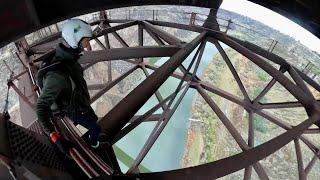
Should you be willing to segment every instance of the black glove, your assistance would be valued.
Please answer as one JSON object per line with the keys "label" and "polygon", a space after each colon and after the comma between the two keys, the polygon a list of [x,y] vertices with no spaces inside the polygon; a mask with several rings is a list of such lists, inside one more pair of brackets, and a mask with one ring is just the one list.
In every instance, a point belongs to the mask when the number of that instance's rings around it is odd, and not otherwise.
{"label": "black glove", "polygon": [[50,139],[53,144],[55,144],[55,145],[59,150],[62,154],[70,158],[70,157],[69,153],[70,149],[74,147],[73,143],[66,139],[61,136],[60,133],[56,132],[54,132],[50,134]]}

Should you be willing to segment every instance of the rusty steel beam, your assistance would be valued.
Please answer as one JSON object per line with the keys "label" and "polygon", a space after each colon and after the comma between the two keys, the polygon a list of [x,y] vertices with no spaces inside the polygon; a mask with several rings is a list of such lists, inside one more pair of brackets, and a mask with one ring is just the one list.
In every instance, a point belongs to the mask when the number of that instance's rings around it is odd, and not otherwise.
{"label": "rusty steel beam", "polygon": [[144,40],[143,31],[143,27],[141,23],[139,21],[138,28],[138,44],[139,46],[143,46],[143,38]]}
{"label": "rusty steel beam", "polygon": [[[143,34],[143,28],[141,24],[141,22],[139,22],[138,27],[138,44],[139,46],[143,46],[144,42],[143,44],[144,37]],[[138,62],[139,60],[139,62],[143,62],[143,58],[139,58]]]}
{"label": "rusty steel beam", "polygon": [[[161,172],[149,173],[141,173],[136,176],[143,180],[148,179],[158,180],[169,179],[177,179],[182,178],[186,180],[200,179],[205,180],[209,180],[225,176],[226,175],[235,172],[251,165],[266,157],[275,152],[287,144],[291,141],[300,136],[306,129],[317,121],[319,117],[318,114],[314,114],[308,119],[302,123],[288,131],[278,136],[271,140],[256,147],[235,155],[219,160],[213,162],[192,167],[174,170]],[[236,162],[242,162],[240,163],[234,163]]]}
{"label": "rusty steel beam", "polygon": [[300,144],[298,139],[295,139],[294,142],[296,153],[297,160],[298,170],[299,176],[299,180],[306,180],[306,175],[304,169],[303,162],[303,158],[302,156]]}
{"label": "rusty steel beam", "polygon": [[57,40],[57,39],[61,38],[61,32],[59,32],[54,34],[53,34],[44,38],[43,38],[40,40],[30,45],[31,49],[34,47],[39,46],[37,45],[41,45],[47,43],[51,41]]}
{"label": "rusty steel beam", "polygon": [[[144,62],[144,65],[147,69],[154,70],[154,71],[158,69],[159,67],[152,65],[148,63]],[[182,79],[183,75],[181,73],[173,72],[175,73],[171,74],[171,78],[172,77],[179,79]],[[186,79],[188,80],[187,81],[191,79],[191,77],[190,77]]]}
{"label": "rusty steel beam", "polygon": [[138,21],[133,21],[125,23],[115,26],[112,27],[106,22],[105,26],[109,28],[102,29],[96,36],[97,37],[99,37],[109,33],[114,33],[116,31],[130,27],[138,24]]}
{"label": "rusty steel beam", "polygon": [[165,43],[156,35],[150,30],[148,28],[144,28],[149,35],[155,40],[158,45],[165,45]]}
{"label": "rusty steel beam", "polygon": [[234,78],[240,89],[240,90],[242,93],[245,99],[245,100],[250,101],[250,99],[246,90],[236,70],[230,60],[228,56],[217,40],[215,43],[214,43],[220,54],[226,63]]}
{"label": "rusty steel beam", "polygon": [[89,22],[89,25],[92,26],[98,25],[100,22],[100,20],[96,20],[92,22]]}
{"label": "rusty steel beam", "polygon": [[110,23],[126,23],[131,21],[133,20],[121,19],[108,19],[107,22]]}
{"label": "rusty steel beam", "polygon": [[242,179],[246,180],[250,180],[251,179],[252,171],[252,166],[250,166],[246,168],[245,167],[244,178]]}
{"label": "rusty steel beam", "polygon": [[[273,78],[260,93],[253,101],[253,104],[258,104],[261,99],[262,99],[265,94],[267,94],[274,85],[276,82],[277,81]],[[280,67],[280,70],[279,71],[283,73],[286,71],[284,68]]]}
{"label": "rusty steel beam", "polygon": [[21,76],[28,72],[29,71],[25,70],[20,73],[14,76],[10,79],[11,81],[18,80],[20,76]]}
{"label": "rusty steel beam", "polygon": [[299,74],[303,79],[303,80],[309,84],[309,85],[315,89],[320,92],[320,85],[304,73],[298,69],[294,67],[294,68]]}
{"label": "rusty steel beam", "polygon": [[315,99],[313,95],[310,91],[309,89],[304,82],[302,78],[292,66],[291,65],[288,69],[288,71],[292,78],[295,82],[297,85],[298,86],[310,97],[311,97],[314,102],[315,100]]}
{"label": "rusty steel beam", "polygon": [[[296,101],[292,102],[285,102],[269,103],[259,103],[262,110],[263,109],[274,109],[285,108],[289,108],[304,107],[300,102]],[[319,104],[320,100],[317,100],[317,101]]]}
{"label": "rusty steel beam", "polygon": [[176,52],[181,49],[179,47],[168,45],[170,46],[147,46],[139,47],[117,48],[109,49],[94,51],[85,51],[83,55],[78,60],[81,64],[97,62],[105,61],[118,60],[135,58],[154,57],[169,57],[176,53]]}
{"label": "rusty steel beam", "polygon": [[254,121],[253,117],[254,115],[252,111],[247,112],[249,113],[248,126],[248,143],[249,147],[254,147]]}
{"label": "rusty steel beam", "polygon": [[[233,95],[218,88],[211,86],[206,83],[202,82],[200,82],[200,86],[209,91],[227,99],[249,110],[251,110],[255,111],[255,112],[268,120],[284,129],[288,130],[292,128],[290,124],[286,123],[275,117],[269,113],[265,111],[261,111],[259,110],[260,108],[252,105],[251,103],[247,103],[239,98]],[[301,137],[301,141],[302,139],[312,151],[315,152],[316,149],[319,149],[316,146],[304,137]]]}
{"label": "rusty steel beam", "polygon": [[110,49],[110,44],[108,34],[104,35],[104,37],[107,50],[108,49]]}
{"label": "rusty steel beam", "polygon": [[211,36],[223,42],[245,56],[251,61],[257,65],[274,78],[289,91],[291,92],[293,96],[299,100],[305,107],[307,109],[313,110],[312,109],[312,107],[310,107],[313,101],[313,99],[303,92],[303,90],[292,82],[285,76],[271,65],[267,63],[264,59],[259,56],[241,45],[231,39],[220,33],[209,31],[211,32],[208,32]]}
{"label": "rusty steel beam", "polygon": [[303,105],[299,102],[280,102],[278,103],[261,103],[261,108],[264,109],[273,109],[288,108],[303,107]]}
{"label": "rusty steel beam", "polygon": [[96,62],[92,62],[94,63],[88,63],[82,66],[84,71],[85,70],[86,70],[96,64]]}
{"label": "rusty steel beam", "polygon": [[107,83],[103,83],[105,84],[88,84],[87,86],[89,91],[90,90],[99,90],[105,87],[106,87]]}
{"label": "rusty steel beam", "polygon": [[[213,33],[217,33],[221,36],[225,36],[227,38],[231,39],[236,42],[247,48],[257,54],[265,58],[270,60],[275,63],[280,65],[281,66],[286,66],[289,64],[284,59],[279,56],[269,52],[258,46],[254,44],[247,42],[242,41],[238,39],[224,34],[218,31],[213,30],[206,28],[198,26],[192,26],[181,24],[169,22],[155,21],[147,21],[154,25],[169,27],[197,32],[200,33],[204,31],[207,31]],[[317,83],[312,79],[296,68],[294,66],[294,68],[300,75],[303,79],[305,81],[318,91],[320,91],[320,85]]]}
{"label": "rusty steel beam", "polygon": [[[33,86],[31,77],[29,73],[24,73],[26,74],[21,75],[18,81],[18,88],[12,81],[13,89],[18,93],[19,97],[20,110],[20,114],[22,121],[22,126],[26,126],[27,125],[35,119],[36,119],[35,106],[37,97],[35,96],[29,99],[26,95],[33,94]],[[28,51],[29,47],[29,46],[25,38],[22,38],[15,42],[15,44],[18,50],[19,54],[18,53],[16,54],[23,66],[20,66],[19,71],[20,72],[24,72],[22,71],[26,70],[29,72],[28,64],[30,63],[30,60],[26,53]]]}
{"label": "rusty steel beam", "polygon": [[204,89],[199,86],[196,88],[199,93],[204,99],[214,112],[219,118],[226,128],[230,133],[237,143],[242,150],[244,151],[249,149],[249,147],[243,139],[240,134],[232,124],[225,114],[222,111],[218,106],[210,97],[205,91]]}
{"label": "rusty steel beam", "polygon": [[[243,46],[267,59],[271,60],[273,62],[280,65],[281,66],[287,66],[288,64],[285,59],[275,54],[271,53],[256,45],[246,41],[242,41],[238,39],[231,37],[229,38],[231,38],[235,41]],[[301,77],[301,78],[314,88],[319,91],[320,91],[320,85],[308,76],[298,69],[294,67],[293,67]]]}
{"label": "rusty steel beam", "polygon": [[[95,38],[95,40],[101,48],[105,50],[106,49],[110,49],[109,39],[108,38],[108,34],[105,34],[104,37],[105,42],[106,46],[104,46],[98,38]],[[112,80],[112,66],[110,61],[107,61],[108,73],[108,82],[111,82]]]}
{"label": "rusty steel beam", "polygon": [[106,48],[98,38],[94,38],[94,41],[97,43],[100,48],[104,50],[105,48],[106,50]]}
{"label": "rusty steel beam", "polygon": [[[292,69],[296,70],[292,76],[296,76],[294,77],[293,77],[298,86],[294,86],[293,87],[293,83],[291,84],[287,82],[285,78],[282,78],[279,74],[276,73],[277,77],[278,75],[280,77],[274,78],[274,82],[275,82],[277,78],[277,81],[281,81],[281,84],[286,84],[286,87],[290,92],[294,90],[294,88],[295,87],[299,88],[297,89],[299,90],[294,91],[294,95],[296,95],[300,101],[305,102],[302,104],[313,110],[311,106],[315,103],[314,100],[309,102],[307,102],[311,99],[309,97],[307,100],[303,101],[303,98],[308,97],[309,94],[305,92],[301,94],[298,94],[304,91],[306,87],[303,81],[302,80],[302,79],[305,80],[305,77],[297,70],[292,67]],[[217,88],[213,88],[210,86],[208,86],[200,81],[201,82],[196,82],[191,82],[194,83],[199,89],[199,87],[203,87],[221,95],[223,97],[228,97],[226,98],[232,101],[235,101],[236,103],[240,103],[244,108],[255,111],[258,111],[257,114],[264,114],[264,117],[268,117],[266,119],[270,120],[270,117],[273,118],[265,113],[264,111],[260,111],[264,104],[260,105],[261,104],[255,104],[253,105],[249,102],[245,102],[237,97],[229,96],[230,95],[226,93]],[[285,139],[286,140],[288,140],[290,135],[291,139],[291,140],[296,139],[292,137],[300,138],[298,134],[301,133],[300,131],[311,123],[311,121],[316,121],[313,119],[315,115],[312,115],[309,120],[304,122],[297,126],[301,126],[299,127],[301,128],[295,127],[293,129],[291,125],[288,125],[278,120],[278,119],[272,121],[275,122],[281,127],[287,130],[287,131],[285,134],[287,133],[288,134]],[[301,140],[305,142],[307,144],[309,148],[315,150],[316,148],[311,145],[306,139],[301,136]],[[278,147],[279,144],[284,143],[279,141],[273,140],[275,141],[271,140],[270,142],[272,141],[271,145],[275,145],[270,147],[274,148],[276,146]],[[214,31],[209,31],[209,33],[213,36],[218,36],[218,38],[216,37],[218,39],[223,37],[220,37],[220,35],[222,35]],[[274,70],[263,63],[260,63],[261,66],[265,66],[263,67],[269,69],[270,73],[274,72]],[[132,105],[138,107],[138,105],[133,101],[126,101],[130,106]],[[238,46],[232,42],[229,42],[238,48],[238,50],[243,50],[241,46]],[[248,169],[249,170],[246,169],[245,174],[245,176],[247,176],[252,173],[249,173],[250,170]],[[253,53],[253,55],[249,52],[243,51],[246,53],[248,53],[247,56],[255,57]],[[126,119],[124,120],[119,117],[117,117],[115,118],[113,118],[115,123],[117,118],[119,119],[124,122]],[[208,29],[200,28],[201,32]],[[155,73],[159,71],[162,67],[158,68]],[[295,102],[288,102],[293,104],[297,102]],[[271,107],[270,104],[267,104],[267,106]],[[303,132],[304,133],[308,131],[308,129]],[[285,136],[283,133],[282,137],[285,137]],[[247,168],[251,166],[253,163],[251,165],[247,166]],[[299,171],[300,173],[301,171],[300,172],[301,167],[300,166]],[[110,87],[110,86],[111,83],[107,85]],[[139,44],[140,42],[142,40],[139,40]],[[289,65],[285,62],[286,64],[284,65]],[[117,108],[120,110],[121,110],[121,108]],[[194,178],[195,178],[195,176],[191,176]],[[225,37],[223,38],[228,38],[229,37]],[[150,79],[150,83],[152,84],[151,81]],[[316,112],[317,114],[318,117],[318,112]],[[220,40],[224,42],[224,41],[220,39]],[[162,73],[158,73],[159,75]],[[153,86],[157,86],[159,85],[155,85]],[[300,107],[302,106],[300,103]],[[297,155],[298,157],[298,153],[297,151]],[[280,137],[276,137],[279,138],[280,140]],[[261,149],[263,150],[267,149],[265,148],[266,149]],[[119,38],[121,38],[120,35]],[[124,45],[123,42],[122,45]],[[147,68],[147,67],[148,66],[144,67]],[[165,71],[161,72],[164,73],[164,72]],[[182,77],[179,78],[182,79]],[[271,83],[270,81],[269,85]],[[132,97],[134,96],[132,95],[131,95]],[[271,150],[273,151],[275,149]],[[314,153],[316,152],[314,151],[313,151]],[[252,60],[255,61],[257,60]],[[152,90],[147,90],[150,91]],[[131,93],[128,95],[129,96]],[[285,106],[284,104],[283,107]],[[108,123],[107,121],[106,124]],[[247,152],[242,152],[245,153]],[[229,170],[224,170],[227,171]]]}
{"label": "rusty steel beam", "polygon": [[[254,113],[252,111],[248,111],[249,116],[248,121],[248,145],[250,148],[254,147],[254,118],[253,120]],[[252,166],[250,166],[246,168],[245,167],[244,178],[242,179],[246,180],[250,180],[252,175]]]}
{"label": "rusty steel beam", "polygon": [[122,128],[134,115],[140,108],[169,77],[175,70],[193,50],[199,43],[205,39],[206,34],[205,32],[201,34],[191,42],[187,44],[180,50],[175,54],[163,65],[159,68],[147,78],[133,90],[99,121],[99,124],[101,127],[107,134],[110,138],[114,137]]}
{"label": "rusty steel beam", "polygon": [[[23,61],[21,56],[23,55],[20,56],[17,51],[16,53],[15,51],[15,54],[17,57],[19,61],[25,70],[28,70],[27,66],[24,61]],[[22,71],[22,70],[21,69],[21,71]]]}
{"label": "rusty steel beam", "polygon": [[[207,30],[211,31],[211,29],[202,27],[200,26],[192,26],[184,24],[175,23],[171,22],[157,21],[148,21],[150,24],[160,26],[175,28],[180,29],[196,32],[201,33],[204,31],[208,31]],[[216,31],[219,32],[221,31]]]}
{"label": "rusty steel beam", "polygon": [[146,21],[144,21],[142,22],[145,28],[150,30],[150,31],[154,33],[161,38],[170,44],[175,45],[179,45],[185,43],[176,37],[166,32],[165,31],[158,28]]}
{"label": "rusty steel beam", "polygon": [[90,102],[92,104],[94,102],[104,94],[110,89],[114,86],[118,84],[121,81],[128,76],[138,68],[138,66],[134,66],[134,67],[130,69],[130,70],[123,74],[121,76],[114,80],[110,82],[102,89],[94,95],[91,97]]}
{"label": "rusty steel beam", "polygon": [[320,134],[320,129],[318,128],[311,128],[313,129],[309,129],[304,132],[304,134]]}
{"label": "rusty steel beam", "polygon": [[[170,108],[178,94],[184,82],[187,77],[187,73],[184,73],[184,77],[180,80],[179,84],[174,92],[174,96],[169,101],[168,105],[163,112],[159,120],[153,129],[150,136],[149,137],[145,143],[143,147],[134,161],[129,169],[127,173],[131,174],[132,173],[138,171],[138,166],[150,150],[153,145],[164,129],[181,102],[187,92],[190,86],[188,81],[187,86],[182,93],[171,109]],[[198,55],[201,49],[202,44],[202,42],[200,46],[197,50],[186,71],[188,73],[195,62]]]}
{"label": "rusty steel beam", "polygon": [[260,109],[260,107],[258,105],[254,106],[249,102],[247,102],[240,98],[230,93],[218,88],[218,87],[213,86],[205,82],[200,81],[199,84],[201,87],[208,91],[218,95],[224,98],[241,106],[245,108],[246,109],[254,110],[256,109]]}
{"label": "rusty steel beam", "polygon": [[48,58],[53,55],[54,55],[55,51],[55,49],[52,49],[43,54],[39,55],[35,55],[30,57],[30,62],[36,63],[34,62],[40,62]]}
{"label": "rusty steel beam", "polygon": [[[118,33],[114,31],[115,32],[111,32],[111,33],[119,42],[122,46],[123,47],[129,47],[129,46],[121,37]],[[110,24],[108,23],[106,23],[105,26],[109,28],[111,28]]]}
{"label": "rusty steel beam", "polygon": [[319,158],[315,155],[314,155],[312,159],[306,167],[305,170],[304,169],[306,175],[308,175],[311,170],[314,166],[316,162]]}
{"label": "rusty steel beam", "polygon": [[21,93],[21,90],[12,82],[8,82],[8,85],[12,88],[13,88],[14,91],[18,94],[21,99],[22,100],[33,110],[35,110],[35,106],[36,108],[35,104],[34,104],[29,101],[29,98],[24,95],[22,91]]}
{"label": "rusty steel beam", "polygon": [[[175,93],[172,93],[162,101],[160,102],[145,113],[133,121],[132,122],[132,123],[122,129],[115,137],[111,142],[111,144],[113,144],[115,143],[131,131],[135,128],[140,124],[143,122],[148,120],[148,118],[162,106],[166,103],[172,98],[174,97]],[[185,85],[181,87],[179,91],[185,87],[187,85]],[[133,118],[130,120],[131,121]]]}
{"label": "rusty steel beam", "polygon": [[112,34],[118,41],[123,47],[129,47],[129,46],[121,37],[117,32],[113,32]]}
{"label": "rusty steel beam", "polygon": [[[171,104],[175,98],[178,93],[178,91],[175,92],[174,96],[170,101],[168,106],[161,116],[157,124],[154,128],[146,142],[136,158],[129,169],[127,173],[130,174],[131,174],[137,171],[138,165],[139,165],[150,150],[153,145],[162,132],[165,127],[174,113],[184,97],[187,92],[189,88],[189,85],[187,85],[175,104],[171,110],[169,108]],[[178,86],[178,88],[179,90],[181,86]]]}
{"label": "rusty steel beam", "polygon": [[[261,116],[265,118],[271,122],[286,130],[288,130],[292,128],[293,127],[289,124],[275,117],[271,114],[265,111],[261,110],[258,109],[262,109],[256,106],[254,106],[250,103],[248,103],[237,97],[227,92],[203,82],[201,82],[195,84],[195,87],[199,85],[205,89],[211,92],[227,99],[243,107],[248,110],[254,111]],[[314,153],[316,149],[320,149],[317,147],[312,143],[304,137],[303,136],[299,138],[301,139]]]}
{"label": "rusty steel beam", "polygon": [[[284,129],[288,131],[294,127],[289,124],[290,123],[285,122],[274,116],[268,112],[261,110],[263,111],[257,111],[256,113],[273,123]],[[313,154],[317,154],[320,148],[318,147],[305,137],[306,136],[301,135],[299,138],[315,153]],[[305,132],[304,130],[303,134]],[[319,157],[320,159],[320,156]]]}
{"label": "rusty steel beam", "polygon": [[[121,59],[124,61],[128,62],[132,64],[137,65],[141,68],[144,67],[146,68],[154,71],[159,68],[159,66],[153,65],[146,62],[132,61],[134,60],[125,59]],[[183,75],[180,73],[174,72],[171,76],[178,79],[182,79]],[[94,64],[96,63],[90,63],[92,64],[88,64],[83,67],[86,68],[89,66],[89,67],[93,65]],[[185,80],[189,81],[191,78],[191,76],[187,76],[189,77]],[[184,68],[181,66],[179,66],[179,68]],[[109,62],[111,61],[106,61]]]}
{"label": "rusty steel beam", "polygon": [[[54,49],[57,44],[63,41],[61,40],[63,39],[59,39],[61,36],[61,32],[56,34],[55,34],[47,39],[44,40],[31,46],[29,52],[33,53],[33,54],[38,52],[38,54],[40,50],[40,53],[49,53],[50,51],[50,50]],[[120,30],[125,28],[130,27],[137,24],[139,22],[135,21],[132,21],[134,22],[130,22],[119,25],[112,27],[107,25],[103,26],[106,27],[106,28],[102,30],[99,34],[95,35],[94,39],[95,38],[106,35],[109,33],[115,33],[115,31]],[[119,40],[120,37],[121,41],[120,39],[121,43],[127,45],[121,38],[120,36],[113,34],[114,35],[118,37],[115,37]],[[33,61],[41,61],[36,59]]]}
{"label": "rusty steel beam", "polygon": [[[162,114],[153,114],[151,115],[147,118],[144,119],[144,122],[157,121],[158,121],[161,115]],[[136,116],[134,116],[134,117],[130,119],[129,123],[132,123],[138,120],[139,118],[140,120],[140,115]]]}
{"label": "rusty steel beam", "polygon": [[[218,106],[203,89],[199,86],[198,85],[197,90],[199,93],[204,99],[215,113],[217,115],[228,131],[232,136],[236,142],[243,151],[246,151],[250,149],[250,146],[246,144],[246,143],[239,132],[237,130],[230,121],[227,117]],[[262,166],[258,161],[257,163],[253,165],[254,168],[261,180],[262,179],[268,179],[268,177],[265,171]],[[246,175],[249,176],[250,174]]]}
{"label": "rusty steel beam", "polygon": [[32,54],[42,54],[46,53],[51,50],[55,48],[58,44],[63,42],[63,39],[61,38],[60,38],[44,43],[31,47],[28,52]]}
{"label": "rusty steel beam", "polygon": [[[163,98],[159,91],[157,90],[155,93],[155,95],[157,99],[159,102],[163,101]],[[145,66],[142,66],[142,69],[146,77],[149,77],[150,75]],[[166,107],[165,103],[163,106],[162,104],[162,106],[163,111]]]}
{"label": "rusty steel beam", "polygon": [[108,82],[111,82],[112,80],[112,66],[111,61],[109,61],[107,62],[108,70]]}
{"label": "rusty steel beam", "polygon": [[205,48],[206,44],[206,41],[205,41],[203,42],[202,42],[199,48],[200,48],[200,51],[198,56],[197,61],[195,65],[194,69],[192,73],[192,79],[198,78],[196,74],[202,58]]}
{"label": "rusty steel beam", "polygon": [[[165,43],[157,36],[159,36],[159,32],[162,36],[163,37],[167,37],[165,38],[171,39],[173,36],[170,34],[162,30],[155,27],[151,27],[155,29],[155,31],[160,31],[158,32],[157,33],[157,34],[151,29],[147,27],[146,26],[143,22],[140,22],[144,28],[149,34],[158,44],[158,45],[162,46],[160,45],[165,45]],[[174,45],[180,46],[179,45],[182,43],[177,41],[181,41],[180,40],[176,38],[177,39],[172,40],[172,42],[169,42],[169,44]],[[186,70],[182,64],[179,67],[180,70],[184,73],[186,73]],[[148,25],[152,26],[151,24]]]}

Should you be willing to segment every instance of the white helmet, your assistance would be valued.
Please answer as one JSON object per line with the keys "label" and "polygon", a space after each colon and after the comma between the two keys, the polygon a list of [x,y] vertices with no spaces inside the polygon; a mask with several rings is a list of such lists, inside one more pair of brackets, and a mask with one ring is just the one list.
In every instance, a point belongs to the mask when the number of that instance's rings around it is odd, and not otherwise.
{"label": "white helmet", "polygon": [[63,25],[62,32],[62,36],[67,43],[71,47],[75,49],[79,47],[79,42],[84,38],[91,38],[93,37],[93,33],[90,25],[85,22],[85,21],[78,19],[70,19]]}

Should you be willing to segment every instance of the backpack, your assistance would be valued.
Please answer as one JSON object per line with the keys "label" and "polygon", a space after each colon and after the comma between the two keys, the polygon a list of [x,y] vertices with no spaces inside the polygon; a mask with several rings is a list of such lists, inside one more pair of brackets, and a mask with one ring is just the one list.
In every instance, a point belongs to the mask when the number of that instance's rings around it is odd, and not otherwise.
{"label": "backpack", "polygon": [[[68,59],[68,63],[65,63],[58,60],[54,60],[55,54],[54,52],[53,54],[49,56],[49,57],[42,61],[41,65],[38,71],[38,78],[37,76],[38,81],[38,85],[42,90],[43,86],[43,81],[47,73],[51,71],[58,71],[62,73],[66,76],[69,77],[71,83],[72,89],[71,98],[69,102],[69,106],[67,107],[66,111],[85,111],[86,107],[79,107],[78,96],[79,98],[79,92],[77,92],[76,88],[81,86],[79,79],[79,77],[75,77],[74,68],[72,68],[72,64],[76,62]],[[51,107],[52,110],[58,110],[58,106],[55,102]]]}

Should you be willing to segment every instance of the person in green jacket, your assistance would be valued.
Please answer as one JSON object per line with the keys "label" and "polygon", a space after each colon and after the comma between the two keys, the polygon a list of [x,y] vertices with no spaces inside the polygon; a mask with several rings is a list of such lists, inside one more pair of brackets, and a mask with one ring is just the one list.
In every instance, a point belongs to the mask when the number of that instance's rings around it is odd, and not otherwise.
{"label": "person in green jacket", "polygon": [[43,129],[50,139],[63,153],[68,154],[70,144],[68,141],[61,137],[51,122],[52,114],[58,112],[60,115],[69,117],[75,124],[79,124],[87,128],[88,130],[84,139],[94,148],[98,148],[100,143],[98,139],[101,131],[99,126],[96,123],[98,119],[94,111],[90,105],[90,98],[85,79],[83,77],[83,69],[77,61],[80,56],[81,50],[90,48],[89,40],[93,35],[90,25],[79,19],[71,19],[65,23],[62,29],[62,36],[65,42],[58,44],[54,56],[43,62],[38,73],[38,82],[41,89],[41,94],[37,101],[36,114],[37,112],[38,119]]}

